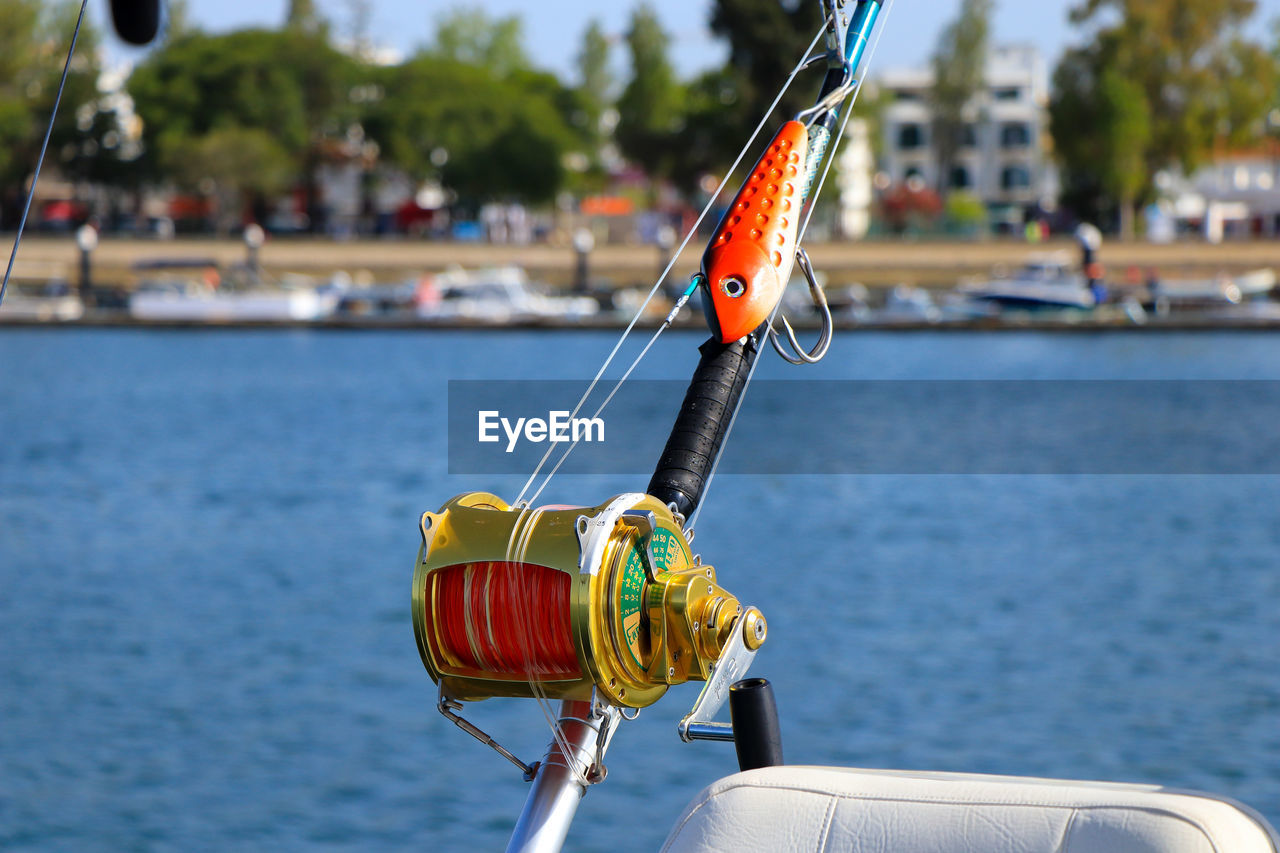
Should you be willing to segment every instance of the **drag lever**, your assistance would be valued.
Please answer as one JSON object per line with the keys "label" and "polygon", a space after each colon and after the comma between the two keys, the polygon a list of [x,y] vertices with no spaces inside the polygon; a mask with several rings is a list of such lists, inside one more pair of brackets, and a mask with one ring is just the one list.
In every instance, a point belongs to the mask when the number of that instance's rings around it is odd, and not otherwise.
{"label": "drag lever", "polygon": [[690,712],[681,720],[678,729],[681,739],[686,742],[697,740],[734,741],[734,731],[730,724],[714,722],[713,718],[728,698],[730,687],[745,674],[767,634],[767,625],[761,612],[756,607],[750,607],[734,622],[731,637],[720,658],[712,666],[712,672]]}

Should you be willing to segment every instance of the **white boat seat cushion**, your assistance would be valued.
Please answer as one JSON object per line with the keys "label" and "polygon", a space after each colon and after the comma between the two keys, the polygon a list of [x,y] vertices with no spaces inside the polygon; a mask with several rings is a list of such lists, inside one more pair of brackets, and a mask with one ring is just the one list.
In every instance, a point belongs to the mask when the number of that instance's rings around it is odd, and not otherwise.
{"label": "white boat seat cushion", "polygon": [[1206,795],[1147,786],[959,774],[784,766],[733,774],[709,786],[687,807],[667,839],[663,853],[715,851],[791,853],[1278,853],[1276,834],[1262,818],[1238,803]]}

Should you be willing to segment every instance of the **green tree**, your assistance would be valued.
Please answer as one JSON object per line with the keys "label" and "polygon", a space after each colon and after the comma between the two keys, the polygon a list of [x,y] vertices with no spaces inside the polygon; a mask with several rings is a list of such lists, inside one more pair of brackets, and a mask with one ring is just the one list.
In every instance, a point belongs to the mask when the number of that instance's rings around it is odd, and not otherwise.
{"label": "green tree", "polygon": [[1214,123],[1219,140],[1233,146],[1243,146],[1257,142],[1268,133],[1267,119],[1270,111],[1280,103],[1277,93],[1280,89],[1280,57],[1270,52],[1263,46],[1237,36],[1230,40],[1215,62],[1215,72],[1220,82],[1212,108]]}
{"label": "green tree", "polygon": [[930,96],[933,117],[932,124],[933,147],[938,161],[938,191],[945,194],[948,190],[957,155],[964,142],[966,124],[973,120],[971,101],[983,90],[990,17],[992,6],[991,0],[962,0],[960,15],[944,29],[932,58],[934,80]]}
{"label": "green tree", "polygon": [[1054,141],[1054,154],[1061,167],[1061,202],[1084,221],[1101,223],[1107,220],[1109,209],[1099,169],[1098,136],[1095,131],[1098,114],[1096,45],[1067,49],[1054,70],[1049,111],[1051,135]]}
{"label": "green tree", "polygon": [[218,128],[191,142],[180,151],[171,151],[166,171],[187,189],[203,190],[206,183],[210,183],[218,203],[221,228],[234,229],[242,220],[241,214],[247,205],[259,204],[265,199],[284,191],[294,179],[296,165],[281,146],[265,130],[236,127]]}
{"label": "green tree", "polygon": [[[738,91],[735,102],[738,106],[737,120],[745,132],[735,137],[739,145],[761,117],[822,24],[822,6],[814,2],[779,3],[775,0],[714,0],[710,27],[715,34],[726,39],[729,45],[728,66],[732,71]],[[798,78],[778,107],[782,116],[789,117],[813,102],[818,84],[812,77]],[[816,49],[821,49],[825,42],[819,41]]]}
{"label": "green tree", "polygon": [[481,66],[501,78],[519,70],[528,69],[531,65],[523,44],[523,24],[518,16],[492,18],[482,10],[459,7],[437,18],[435,40],[427,52],[438,58],[464,64]]}
{"label": "green tree", "polygon": [[[34,168],[46,125],[52,113],[60,77],[80,4],[71,0],[43,3],[38,0],[8,0],[0,5],[0,227],[15,227],[30,173]],[[75,178],[86,156],[99,156],[105,161],[114,158],[113,146],[105,144],[113,124],[98,120],[100,94],[97,88],[99,32],[87,19],[81,29],[61,104],[51,134],[47,164]]]}
{"label": "green tree", "polygon": [[1150,115],[1140,87],[1113,69],[1106,69],[1099,80],[1095,131],[1100,182],[1103,190],[1117,203],[1121,238],[1128,239],[1133,237],[1135,202],[1147,183],[1142,153],[1150,139]]}
{"label": "green tree", "polygon": [[600,169],[599,157],[600,151],[607,141],[607,132],[603,124],[605,115],[612,105],[614,79],[609,67],[610,43],[598,19],[592,19],[583,34],[582,43],[577,59],[579,84],[576,90],[581,109],[581,121],[590,150],[593,169]]}
{"label": "green tree", "polygon": [[[1069,50],[1055,73],[1053,99],[1051,103],[1051,131],[1057,143],[1057,155],[1065,167],[1064,186],[1066,201],[1089,221],[1104,221],[1115,215],[1122,237],[1132,237],[1135,205],[1150,186],[1144,155],[1150,140],[1151,116],[1143,91],[1135,82],[1123,76],[1113,67],[1098,68],[1090,47]],[[1080,126],[1088,127],[1088,134],[1075,131]]]}
{"label": "green tree", "polygon": [[618,101],[619,121],[616,134],[621,151],[627,158],[640,165],[652,178],[668,177],[672,171],[675,148],[675,135],[683,126],[683,92],[667,55],[669,38],[662,28],[656,12],[648,3],[641,3],[633,12],[626,38],[631,60],[631,76]]}
{"label": "green tree", "polygon": [[1124,234],[1132,233],[1133,208],[1154,196],[1153,176],[1163,169],[1178,168],[1190,175],[1216,144],[1241,144],[1259,139],[1266,131],[1265,118],[1273,100],[1277,77],[1276,62],[1263,48],[1244,39],[1239,32],[1254,11],[1254,0],[1089,0],[1072,11],[1073,21],[1095,26],[1084,46],[1067,51],[1055,71],[1050,113],[1057,154],[1064,168],[1064,201],[1087,219],[1104,219],[1113,210]]}
{"label": "green tree", "polygon": [[[696,172],[720,172],[728,167],[760,120],[823,22],[820,3],[780,3],[775,0],[715,0],[712,7],[711,30],[728,43],[729,53],[725,68],[702,75],[690,85],[687,123],[678,146],[683,156],[676,170],[696,176]],[[822,73],[810,71],[798,77],[781,100],[765,130],[766,135],[798,111],[812,105]],[[683,152],[692,152],[693,160],[685,159]],[[816,49],[824,47],[820,40]]]}
{"label": "green tree", "polygon": [[[359,116],[349,94],[363,72],[355,62],[332,47],[324,36],[287,28],[282,31],[248,30],[216,35],[187,31],[151,54],[132,74],[127,84],[144,125],[145,158],[152,177],[158,178],[197,144],[216,131],[237,128],[266,132],[293,163],[293,173],[302,178],[311,200],[317,197],[314,175],[328,145],[342,137]],[[313,215],[313,226],[323,224]]]}
{"label": "green tree", "polygon": [[323,34],[327,29],[327,24],[318,11],[313,0],[289,0],[285,23],[287,29],[312,35]]}
{"label": "green tree", "polygon": [[[1087,0],[1072,10],[1071,18],[1076,24],[1092,25],[1094,79],[1101,80],[1103,68],[1110,68],[1137,85],[1145,99],[1151,119],[1150,138],[1143,151],[1146,168],[1151,173],[1177,164],[1188,174],[1200,163],[1219,133],[1236,131],[1220,123],[1232,119],[1232,110],[1224,109],[1223,72],[1232,66],[1233,44],[1239,40],[1240,27],[1255,13],[1256,0]],[[1085,126],[1075,132],[1089,132]]]}
{"label": "green tree", "polygon": [[190,17],[190,5],[188,0],[168,0],[162,5],[164,16],[162,37],[166,40],[174,39],[198,29]]}
{"label": "green tree", "polygon": [[380,80],[386,96],[371,109],[364,126],[381,147],[384,158],[420,178],[437,176],[458,195],[461,205],[473,208],[491,199],[515,199],[536,203],[550,200],[565,182],[563,159],[578,141],[557,101],[563,93],[554,78],[528,71],[501,79],[489,68],[423,54],[401,65],[383,70]]}
{"label": "green tree", "polygon": [[[693,191],[705,174],[723,175],[754,127],[754,122],[743,127],[740,77],[731,67],[726,67],[704,72],[686,87],[684,124],[673,144],[680,156],[673,158],[671,178],[686,191]],[[732,194],[735,187],[726,187],[726,191]],[[768,140],[758,140],[762,147]]]}
{"label": "green tree", "polygon": [[1061,201],[1085,221],[1102,223],[1108,221],[1115,212],[1115,198],[1107,193],[1100,167],[1108,153],[1103,147],[1102,140],[1114,138],[1115,134],[1104,131],[1099,124],[1103,114],[1099,92],[1101,76],[1098,68],[1097,45],[1088,45],[1066,51],[1054,71],[1050,109],[1050,130],[1055,146],[1055,155],[1062,167]]}
{"label": "green tree", "polygon": [[28,150],[36,132],[37,119],[28,93],[33,85],[43,85],[37,80],[36,59],[36,37],[40,16],[40,3],[36,0],[13,0],[0,6],[0,194],[0,213],[3,217],[3,226],[10,227],[16,220],[14,209],[21,195],[21,182],[35,161],[28,162]]}

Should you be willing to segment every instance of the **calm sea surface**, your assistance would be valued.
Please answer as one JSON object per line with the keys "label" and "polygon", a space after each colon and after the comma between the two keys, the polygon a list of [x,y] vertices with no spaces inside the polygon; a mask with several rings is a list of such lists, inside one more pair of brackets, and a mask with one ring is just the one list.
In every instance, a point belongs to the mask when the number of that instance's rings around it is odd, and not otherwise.
{"label": "calm sea surface", "polygon": [[[501,850],[527,789],[512,767],[440,717],[411,635],[409,589],[420,513],[467,489],[513,496],[523,477],[463,478],[446,473],[446,380],[587,378],[613,343],[613,333],[0,331],[0,845],[6,849],[127,850],[317,849]],[[771,476],[719,478],[698,524],[697,548],[735,594],[766,609],[771,636],[752,671],[775,681],[789,762],[1150,782],[1236,796],[1280,824],[1280,479],[1274,476]],[[799,371],[768,358],[762,378],[1280,379],[1280,337],[1273,334],[846,334],[820,367]],[[674,727],[697,693],[686,685],[621,730],[609,755],[610,778],[583,801],[568,850],[654,850],[685,803],[704,785],[736,768],[729,744],[680,744]],[[467,707],[469,715],[530,761],[549,737],[540,713],[526,701],[493,701]],[[558,477],[544,495],[549,502],[590,503],[646,485],[643,477]],[[646,378],[686,378],[700,337],[671,333],[646,361]],[[813,425],[858,439],[857,421]],[[652,426],[666,433],[675,406]]]}

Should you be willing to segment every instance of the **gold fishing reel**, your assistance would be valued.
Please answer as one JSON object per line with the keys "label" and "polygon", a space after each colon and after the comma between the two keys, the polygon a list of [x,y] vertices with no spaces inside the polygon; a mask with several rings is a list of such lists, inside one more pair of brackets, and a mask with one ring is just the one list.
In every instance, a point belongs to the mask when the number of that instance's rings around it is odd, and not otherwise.
{"label": "gold fishing reel", "polygon": [[418,648],[430,676],[452,700],[468,701],[505,696],[589,700],[594,689],[600,699],[614,706],[640,708],[656,702],[672,684],[708,679],[728,645],[756,650],[768,633],[762,615],[752,607],[745,612],[736,598],[717,584],[715,570],[693,556],[679,519],[657,499],[643,494],[623,494],[595,507],[512,508],[491,493],[468,493],[450,500],[437,512],[425,512],[421,520],[422,544],[413,579],[413,622]]}

